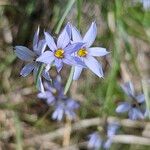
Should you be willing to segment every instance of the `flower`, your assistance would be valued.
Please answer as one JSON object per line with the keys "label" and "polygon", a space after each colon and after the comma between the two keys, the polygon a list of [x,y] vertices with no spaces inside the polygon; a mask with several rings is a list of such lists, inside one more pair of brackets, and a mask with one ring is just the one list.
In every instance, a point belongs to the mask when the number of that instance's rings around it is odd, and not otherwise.
{"label": "flower", "polygon": [[75,28],[77,27],[71,26],[72,36],[72,43],[81,42],[85,43],[82,47],[78,49],[78,50],[75,54],[75,56],[82,61],[85,65],[85,67],[79,66],[77,66],[76,65],[74,74],[73,79],[76,80],[78,79],[83,69],[84,68],[88,68],[99,77],[103,77],[103,72],[101,64],[93,57],[96,56],[104,56],[108,54],[110,52],[107,52],[105,48],[97,47],[91,47],[91,46],[95,40],[97,32],[97,29],[96,24],[97,23],[93,22],[83,38],[81,37],[80,32]]}
{"label": "flower", "polygon": [[100,133],[96,132],[95,132],[90,135],[89,136],[90,140],[89,138],[88,147],[90,148],[94,148],[92,149],[97,150],[101,148],[102,147],[104,149],[109,149],[112,143],[112,138],[116,133],[119,127],[118,123],[116,122],[108,124],[107,129],[107,135],[105,135],[101,136]]}
{"label": "flower", "polygon": [[84,43],[78,43],[70,44],[70,31],[69,24],[67,24],[65,28],[63,30],[59,36],[56,44],[53,38],[49,33],[45,32],[45,39],[48,46],[50,50],[45,52],[38,58],[37,57],[37,61],[42,62],[46,64],[50,64],[50,65],[54,63],[58,72],[62,69],[64,63],[68,65],[77,65],[77,64],[81,65],[79,61],[76,61],[75,57],[70,55],[73,53],[79,49],[80,49],[83,44]]}
{"label": "flower", "polygon": [[100,148],[102,144],[102,140],[99,134],[97,133],[99,132],[95,132],[90,135],[89,136],[90,140],[89,138],[88,146],[89,148],[93,148],[95,150],[101,149]]}
{"label": "flower", "polygon": [[111,146],[112,142],[112,138],[116,133],[119,127],[119,124],[116,122],[108,124],[107,129],[107,140],[105,142],[103,147],[105,148],[103,149],[109,149]]}
{"label": "flower", "polygon": [[142,119],[144,118],[144,114],[143,114],[141,105],[144,104],[145,100],[144,94],[136,95],[135,94],[134,88],[132,83],[130,82],[126,82],[128,83],[125,83],[122,87],[123,90],[130,99],[131,100],[127,102],[123,102],[116,108],[116,112],[119,113],[129,112],[128,113],[129,118],[133,120]]}
{"label": "flower", "polygon": [[54,111],[52,115],[52,119],[59,121],[61,121],[65,115],[71,120],[75,119],[76,117],[75,111],[79,106],[78,102],[64,95],[64,89],[61,84],[61,80],[60,76],[57,76],[56,79],[55,78],[52,86],[49,82],[44,83],[45,91],[38,94],[38,98],[42,99],[46,99],[46,101],[49,105],[53,106],[55,110]]}
{"label": "flower", "polygon": [[[26,62],[28,63],[22,68],[22,69],[20,73],[23,77],[25,77],[31,73],[33,70],[34,77],[35,79],[40,66],[43,64],[35,61],[37,57],[39,57],[44,51],[46,47],[46,43],[45,40],[39,40],[39,28],[38,28],[34,35],[33,42],[33,51],[24,46],[15,46],[15,52],[17,56],[17,57]],[[48,71],[45,70],[47,69],[43,70],[42,75],[46,80],[50,80],[50,77]],[[39,88],[42,92],[43,90],[43,85],[41,80],[43,79],[39,78],[38,83]],[[46,67],[49,68],[49,66]]]}

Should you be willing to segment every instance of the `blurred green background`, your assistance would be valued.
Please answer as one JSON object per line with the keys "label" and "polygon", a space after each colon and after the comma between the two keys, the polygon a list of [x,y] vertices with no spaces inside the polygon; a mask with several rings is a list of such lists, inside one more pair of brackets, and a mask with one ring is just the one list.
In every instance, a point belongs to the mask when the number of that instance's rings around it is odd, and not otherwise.
{"label": "blurred green background", "polygon": [[[59,128],[64,126],[64,122],[60,123],[51,120],[51,109],[49,109],[47,105],[36,98],[37,92],[31,75],[26,78],[20,77],[19,73],[24,63],[18,59],[17,59],[13,51],[13,47],[16,45],[23,45],[31,48],[33,36],[38,26],[40,26],[42,32],[44,30],[51,32],[56,36],[59,28],[69,22],[78,27],[84,35],[93,20],[97,22],[98,34],[94,45],[97,46],[106,47],[111,53],[106,58],[98,59],[102,62],[105,75],[105,79],[100,79],[86,69],[79,80],[73,83],[70,91],[70,95],[81,103],[81,106],[78,112],[78,116],[77,121],[83,120],[89,118],[93,118],[98,117],[105,121],[111,116],[121,117],[119,119],[127,118],[127,116],[120,116],[115,113],[115,109],[118,103],[126,98],[121,89],[120,84],[130,80],[134,83],[137,92],[141,92],[144,85],[149,83],[150,63],[150,8],[144,8],[142,3],[137,0],[1,0],[0,3],[0,148],[5,150],[18,149],[39,149],[43,150],[48,149],[63,149],[61,145],[62,138],[59,138],[53,141],[45,139],[42,143],[33,140],[32,144],[27,141],[28,139],[54,131]],[[81,146],[87,139],[87,135],[92,131],[97,129],[97,125],[84,129],[71,135],[70,145],[76,145],[76,149],[87,149],[86,146]],[[148,150],[150,147],[140,144],[128,144],[114,143],[111,149],[137,150]],[[122,127],[120,132],[123,134],[131,134],[143,137],[142,133],[143,129]],[[64,84],[69,74],[69,68],[66,68],[61,72]],[[52,71],[52,76],[55,75],[55,71]],[[65,12],[64,19],[62,17]]]}

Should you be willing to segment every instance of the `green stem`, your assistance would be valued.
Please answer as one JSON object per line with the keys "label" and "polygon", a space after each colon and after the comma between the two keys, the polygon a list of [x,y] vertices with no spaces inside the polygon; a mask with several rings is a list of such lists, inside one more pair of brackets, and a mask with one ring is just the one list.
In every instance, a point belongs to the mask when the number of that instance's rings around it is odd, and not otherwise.
{"label": "green stem", "polygon": [[73,76],[74,72],[74,68],[75,70],[74,66],[72,66],[69,77],[65,86],[64,93],[64,95],[66,95],[72,83]]}
{"label": "green stem", "polygon": [[36,85],[37,89],[38,87],[38,81],[41,75],[43,70],[44,70],[45,66],[45,64],[42,64],[39,68],[37,73],[35,81]]}
{"label": "green stem", "polygon": [[65,11],[58,24],[56,29],[55,33],[58,34],[63,23],[67,15],[71,9],[75,1],[76,0],[68,0],[68,1]]}

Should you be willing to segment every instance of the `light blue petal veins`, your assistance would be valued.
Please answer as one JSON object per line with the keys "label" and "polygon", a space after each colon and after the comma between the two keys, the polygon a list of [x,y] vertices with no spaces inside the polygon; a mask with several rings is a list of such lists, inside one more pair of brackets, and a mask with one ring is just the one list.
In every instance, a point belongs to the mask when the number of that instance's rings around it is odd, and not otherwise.
{"label": "light blue petal veins", "polygon": [[104,48],[98,47],[91,47],[93,48],[88,48],[88,54],[92,56],[104,56],[110,53]]}
{"label": "light blue petal veins", "polygon": [[129,114],[128,114],[130,119],[135,120],[140,119],[144,119],[144,114],[137,108],[132,108],[131,110],[130,108]]}
{"label": "light blue petal veins", "polygon": [[70,39],[71,39],[71,24],[68,22],[64,29],[66,30],[68,34]]}
{"label": "light blue petal veins", "polygon": [[131,109],[131,104],[128,103],[128,102],[124,102],[119,105],[118,106],[116,109],[116,112],[119,113],[123,113],[129,111],[130,107]]}
{"label": "light blue petal veins", "polygon": [[99,77],[103,77],[103,72],[101,64],[93,57],[91,56],[87,56],[84,60],[85,63],[88,68]]}
{"label": "light blue petal veins", "polygon": [[66,27],[60,34],[57,41],[57,47],[60,48],[64,49],[69,43],[70,42],[70,38],[66,30]]}
{"label": "light blue petal veins", "polygon": [[48,51],[44,52],[41,56],[36,59],[36,61],[42,62],[46,64],[51,64],[54,60],[55,59],[54,55],[51,51]]}
{"label": "light blue petal veins", "polygon": [[94,42],[97,34],[97,29],[95,21],[94,23],[93,21],[90,27],[86,33],[83,39],[83,42],[86,43],[86,47],[90,47]]}
{"label": "light blue petal veins", "polygon": [[65,48],[64,49],[66,53],[67,54],[71,54],[79,50],[84,44],[85,43],[73,43],[75,44],[70,44]]}
{"label": "light blue petal veins", "polygon": [[53,38],[48,32],[44,32],[46,43],[50,49],[50,50],[54,51],[58,48],[57,47]]}
{"label": "light blue petal veins", "polygon": [[139,94],[141,95],[136,96],[136,99],[138,103],[144,103],[145,102],[145,98],[144,94]]}
{"label": "light blue petal veins", "polygon": [[34,35],[33,42],[33,50],[37,49],[38,44],[39,40],[39,29],[40,31],[39,26],[38,28]]}
{"label": "light blue petal veins", "polygon": [[32,63],[25,65],[22,69],[20,73],[21,76],[25,77],[30,74],[33,70],[35,66],[35,63]]}
{"label": "light blue petal veins", "polygon": [[134,96],[135,94],[134,88],[132,83],[130,82],[126,82],[125,84],[121,86],[124,92],[129,96]]}
{"label": "light blue petal veins", "polygon": [[81,67],[75,66],[75,72],[74,70],[73,80],[78,80],[78,78],[79,78],[83,68]]}
{"label": "light blue petal veins", "polygon": [[63,66],[63,63],[61,59],[58,59],[56,58],[54,63],[56,67],[58,73],[59,72],[60,72]]}
{"label": "light blue petal veins", "polygon": [[50,81],[51,79],[51,78],[48,71],[44,70],[43,69],[42,75],[46,80]]}
{"label": "light blue petal veins", "polygon": [[15,53],[19,59],[20,57],[21,60],[28,61],[33,61],[35,56],[34,52],[33,52],[26,47],[22,46],[15,46]]}
{"label": "light blue petal veins", "polygon": [[108,124],[107,131],[107,135],[109,138],[115,135],[118,128],[119,128],[119,124],[116,122]]}
{"label": "light blue petal veins", "polygon": [[73,42],[82,42],[82,38],[79,31],[78,32],[77,28],[71,25],[72,38]]}

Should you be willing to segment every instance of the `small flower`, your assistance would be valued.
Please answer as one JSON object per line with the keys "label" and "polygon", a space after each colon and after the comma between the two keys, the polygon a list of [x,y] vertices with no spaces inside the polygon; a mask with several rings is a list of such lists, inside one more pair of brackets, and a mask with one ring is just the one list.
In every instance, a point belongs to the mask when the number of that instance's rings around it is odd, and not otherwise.
{"label": "small flower", "polygon": [[135,94],[134,88],[132,83],[130,82],[125,83],[122,87],[123,90],[128,96],[131,100],[128,102],[123,102],[116,108],[116,112],[119,113],[129,112],[128,113],[129,118],[133,120],[142,119],[144,118],[144,115],[142,111],[141,104],[144,104],[145,101],[144,94],[136,95]]}
{"label": "small flower", "polygon": [[75,60],[75,57],[71,56],[71,54],[78,50],[84,44],[82,43],[78,43],[70,44],[70,34],[69,32],[70,28],[68,27],[69,25],[68,23],[66,26],[59,36],[56,44],[53,38],[49,33],[45,32],[45,39],[48,46],[50,50],[43,53],[37,60],[37,61],[42,62],[46,64],[50,64],[50,65],[54,63],[58,72],[62,69],[64,63],[68,65],[76,65],[80,63]]}
{"label": "small flower", "polygon": [[91,46],[95,40],[97,32],[97,28],[95,22],[93,22],[83,38],[81,36],[78,30],[73,26],[71,26],[72,36],[72,38],[73,42],[71,43],[81,42],[85,43],[82,47],[78,49],[78,50],[75,54],[78,58],[79,59],[85,64],[85,67],[79,66],[77,66],[76,65],[74,74],[73,79],[76,80],[78,79],[83,69],[84,68],[88,68],[99,77],[103,77],[103,72],[101,64],[93,57],[96,56],[104,56],[108,54],[110,52],[107,52],[105,48],[97,47],[91,47]]}
{"label": "small flower", "polygon": [[88,147],[90,148],[94,148],[92,149],[97,150],[101,148],[102,147],[104,149],[109,149],[111,147],[112,141],[113,136],[115,135],[119,127],[118,123],[116,122],[117,123],[112,123],[108,124],[107,129],[107,134],[102,136],[102,135],[99,134],[101,133],[95,132],[93,134],[89,135],[89,139],[90,138],[88,143]]}
{"label": "small flower", "polygon": [[[45,40],[39,40],[39,27],[34,35],[33,42],[33,51],[24,46],[15,46],[15,52],[17,56],[17,57],[26,62],[28,63],[22,68],[22,69],[20,73],[23,77],[25,77],[31,73],[33,70],[34,77],[35,79],[39,68],[41,65],[41,63],[35,61],[37,57],[39,57],[44,51],[46,47],[46,43]],[[42,76],[47,80],[51,80],[50,79],[49,73],[46,70],[46,69],[42,72]],[[43,91],[43,87],[42,82],[40,77],[38,81],[39,88],[42,92]],[[49,67],[48,65],[47,68]]]}
{"label": "small flower", "polygon": [[43,99],[45,99],[48,104],[54,107],[55,110],[54,111],[52,115],[52,119],[59,121],[61,121],[65,115],[71,120],[75,119],[76,117],[75,111],[79,106],[79,104],[74,100],[64,95],[64,88],[62,87],[61,80],[60,76],[57,76],[56,79],[55,78],[52,86],[49,82],[44,83],[45,91],[38,94],[38,98]]}
{"label": "small flower", "polygon": [[99,150],[102,144],[102,140],[98,132],[96,132],[92,133],[90,136],[89,134],[89,139],[88,146],[89,148],[93,148],[95,150]]}

